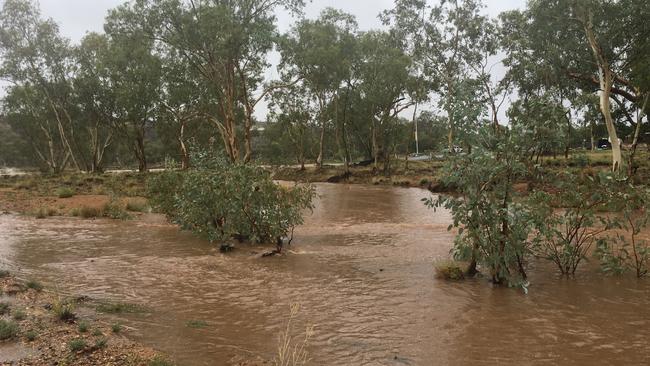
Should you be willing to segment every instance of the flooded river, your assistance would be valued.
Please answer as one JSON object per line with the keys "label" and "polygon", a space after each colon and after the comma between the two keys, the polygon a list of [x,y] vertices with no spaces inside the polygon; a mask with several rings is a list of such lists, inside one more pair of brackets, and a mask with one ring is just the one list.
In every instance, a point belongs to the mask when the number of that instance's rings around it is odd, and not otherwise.
{"label": "flooded river", "polygon": [[[128,334],[173,356],[180,365],[227,365],[235,355],[274,357],[278,333],[284,325],[292,302],[303,306],[294,329],[297,335],[307,324],[316,326],[309,350],[314,365],[609,365],[650,364],[650,279],[637,280],[629,276],[613,278],[603,276],[587,265],[575,280],[559,279],[551,267],[541,263],[531,270],[530,294],[515,289],[493,288],[481,279],[458,284],[435,280],[432,261],[447,257],[454,235],[446,231],[451,219],[447,211],[429,212],[419,201],[429,193],[416,189],[318,184],[319,197],[314,211],[297,231],[292,254],[278,258],[256,259],[247,248],[225,256],[206,243],[176,229],[155,216],[132,222],[62,218],[39,220],[14,216],[0,216],[0,256],[7,266],[65,292],[148,305],[152,314],[124,316],[121,320],[132,329]],[[188,321],[205,321],[208,327],[198,329],[187,326]]]}

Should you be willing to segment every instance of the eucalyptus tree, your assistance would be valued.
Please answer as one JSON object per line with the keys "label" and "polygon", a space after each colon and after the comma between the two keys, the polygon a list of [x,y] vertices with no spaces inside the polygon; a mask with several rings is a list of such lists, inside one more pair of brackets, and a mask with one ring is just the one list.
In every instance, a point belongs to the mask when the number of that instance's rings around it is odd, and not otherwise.
{"label": "eucalyptus tree", "polygon": [[76,69],[73,82],[74,88],[74,99],[79,109],[81,124],[87,133],[86,146],[89,156],[86,169],[91,172],[103,172],[107,151],[115,141],[115,113],[117,109],[117,101],[111,77],[111,68],[109,62],[111,49],[108,38],[104,35],[95,33],[88,33],[74,50]]}
{"label": "eucalyptus tree", "polygon": [[[174,49],[203,79],[214,98],[214,106],[205,115],[217,128],[222,138],[226,152],[233,163],[242,159],[240,151],[242,143],[239,134],[243,135],[244,153],[243,160],[247,162],[252,158],[252,129],[254,122],[253,114],[256,107],[273,89],[280,87],[277,83],[262,86],[264,70],[268,67],[267,54],[273,49],[276,39],[276,9],[283,8],[298,13],[304,4],[302,0],[139,0],[123,9],[136,21],[144,18],[148,36]],[[257,94],[258,89],[264,89]]]}
{"label": "eucalyptus tree", "polygon": [[207,123],[204,117],[209,105],[214,102],[213,94],[193,68],[182,58],[175,49],[166,48],[163,57],[161,99],[159,113],[158,131],[162,134],[168,133],[172,136],[173,144],[177,145],[182,169],[188,169],[190,162],[190,153],[188,144],[191,139],[197,139],[199,132],[211,135],[204,127]]}
{"label": "eucalyptus tree", "polygon": [[292,86],[291,88],[279,89],[273,92],[271,98],[271,105],[272,111],[269,116],[271,121],[280,125],[284,133],[287,137],[289,141],[297,163],[300,165],[301,170],[305,170],[307,144],[310,142],[310,133],[311,127],[316,125],[315,117],[317,113],[314,104],[309,102],[309,96],[304,93],[296,86]]}
{"label": "eucalyptus tree", "polygon": [[139,171],[143,172],[147,170],[147,155],[145,147],[146,137],[155,120],[156,111],[160,104],[160,99],[162,84],[162,60],[155,43],[151,38],[147,36],[146,30],[140,19],[134,17],[128,5],[123,5],[111,11],[104,26],[106,34],[109,38],[108,63],[112,88],[115,94],[117,109],[114,113],[114,127],[124,143],[130,148],[138,162]]}
{"label": "eucalyptus tree", "polygon": [[11,83],[8,95],[5,99],[5,107],[8,111],[10,122],[27,135],[37,157],[52,172],[60,172],[71,162],[76,168],[80,168],[75,145],[75,115],[74,106],[71,102],[72,93],[71,76],[73,71],[69,42],[59,34],[58,25],[50,19],[43,20],[36,2],[21,0],[6,0],[3,5],[0,15],[0,77]]}
{"label": "eucalyptus tree", "polygon": [[621,146],[613,112],[612,100],[621,108],[624,104],[637,110],[639,129],[647,107],[647,84],[640,75],[647,72],[645,57],[647,27],[643,15],[650,10],[648,2],[631,1],[577,0],[573,1],[537,0],[530,2],[525,11],[513,11],[504,16],[505,26],[512,38],[507,48],[511,59],[517,60],[511,64],[519,69],[517,77],[520,81],[527,79],[529,86],[555,84],[568,86],[565,90],[577,89],[586,94],[598,93],[600,110],[605,122],[612,147],[612,170],[619,171],[622,164]]}
{"label": "eucalyptus tree", "polygon": [[360,61],[355,69],[363,102],[369,105],[373,156],[375,169],[378,169],[378,162],[381,157],[384,161],[384,172],[387,173],[392,153],[388,140],[392,137],[393,129],[391,125],[397,122],[397,116],[402,111],[415,103],[409,96],[409,92],[417,87],[416,80],[411,74],[411,59],[402,48],[400,40],[396,38],[396,34],[377,31],[370,31],[360,35]]}
{"label": "eucalyptus tree", "polygon": [[448,143],[451,150],[456,138],[456,126],[459,119],[466,118],[455,113],[462,109],[456,108],[459,84],[473,72],[472,68],[480,67],[481,63],[495,51],[491,48],[494,42],[486,42],[485,34],[489,31],[488,18],[480,13],[482,6],[480,0],[460,0],[442,1],[433,5],[421,0],[397,0],[395,8],[383,14],[384,21],[392,26],[395,32],[404,36],[418,67],[427,78],[429,87],[440,96],[440,105],[447,115],[448,123]]}
{"label": "eucalyptus tree", "polygon": [[[323,165],[326,129],[332,122],[332,117],[337,117],[339,113],[331,113],[332,108],[340,96],[341,86],[347,82],[348,90],[351,82],[351,66],[354,59],[354,48],[357,23],[353,16],[334,9],[330,8],[323,10],[318,19],[314,20],[303,19],[296,24],[288,34],[284,36],[280,44],[281,62],[281,72],[284,79],[299,79],[303,93],[308,93],[309,97],[316,105],[318,121],[320,125],[319,152],[316,162],[319,167]],[[334,120],[334,126],[339,124]]]}

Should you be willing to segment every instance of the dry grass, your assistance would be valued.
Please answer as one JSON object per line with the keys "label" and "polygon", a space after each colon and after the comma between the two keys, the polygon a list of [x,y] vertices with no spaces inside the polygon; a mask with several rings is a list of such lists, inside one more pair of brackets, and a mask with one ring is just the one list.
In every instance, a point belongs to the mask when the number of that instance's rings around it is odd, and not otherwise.
{"label": "dry grass", "polygon": [[308,353],[306,348],[310,340],[314,333],[314,326],[308,326],[303,335],[296,337],[292,336],[293,330],[293,323],[300,310],[300,304],[292,304],[290,307],[290,314],[286,326],[279,336],[279,341],[277,354],[273,364],[276,366],[296,366],[307,365],[310,361]]}

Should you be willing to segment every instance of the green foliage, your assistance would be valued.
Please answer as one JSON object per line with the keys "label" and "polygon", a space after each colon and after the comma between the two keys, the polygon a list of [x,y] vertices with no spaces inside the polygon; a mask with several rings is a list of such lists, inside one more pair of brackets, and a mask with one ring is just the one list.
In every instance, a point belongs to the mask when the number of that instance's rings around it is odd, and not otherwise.
{"label": "green foliage", "polygon": [[0,340],[6,340],[14,338],[17,334],[19,329],[18,324],[12,321],[8,321],[6,320],[0,319]]}
{"label": "green foliage", "polygon": [[116,197],[112,196],[109,202],[105,204],[102,210],[102,216],[112,219],[121,220],[129,220],[133,217],[126,211],[125,211],[123,207],[119,201]]}
{"label": "green foliage", "polygon": [[178,199],[177,194],[183,185],[184,173],[172,170],[166,170],[164,173],[156,175],[149,180],[147,186],[147,196],[149,197],[150,203],[155,209],[171,217],[170,213],[174,213],[176,203]]}
{"label": "green foliage", "polygon": [[71,352],[78,352],[83,350],[87,347],[87,343],[84,339],[78,338],[73,340],[72,340],[68,343],[68,347]]}
{"label": "green foliage", "polygon": [[[552,185],[557,193],[553,195],[540,191],[532,194],[528,202],[535,217],[534,221],[537,234],[533,241],[537,255],[554,262],[563,275],[570,275],[574,274],[578,266],[590,252],[594,244],[602,240],[601,235],[613,227],[614,221],[605,215],[598,215],[599,210],[611,201],[612,197],[613,178],[609,175],[602,174],[595,177],[588,176],[581,178],[564,172],[553,179]],[[562,209],[556,209],[557,204],[561,205]]]}
{"label": "green foliage", "polygon": [[111,328],[112,332],[116,334],[121,332],[123,327],[122,326],[122,325],[118,323],[115,323],[111,325]]}
{"label": "green foliage", "polygon": [[97,349],[103,349],[107,347],[108,341],[105,337],[101,337],[95,341],[94,348]]}
{"label": "green foliage", "polygon": [[71,188],[66,187],[62,187],[58,189],[57,189],[55,193],[59,198],[69,198],[75,195],[75,190]]}
{"label": "green foliage", "polygon": [[451,261],[443,261],[434,264],[434,268],[437,278],[446,280],[455,281],[461,280],[465,278],[465,274],[459,263]]}
{"label": "green foliage", "polygon": [[90,326],[88,322],[84,320],[81,320],[77,325],[78,330],[82,333],[86,333],[89,329]]}
{"label": "green foliage", "polygon": [[530,253],[530,245],[528,237],[532,229],[531,218],[525,207],[514,201],[516,195],[514,184],[529,173],[527,166],[522,160],[516,137],[508,135],[490,138],[488,146],[475,148],[471,153],[453,158],[444,168],[444,184],[456,186],[460,197],[441,196],[437,199],[424,199],[425,204],[430,207],[444,207],[451,210],[454,223],[448,228],[458,227],[458,234],[454,243],[453,253],[456,260],[470,262],[470,275],[477,263],[485,267],[494,283],[502,283],[507,281],[510,285],[524,285],[526,280],[525,262]]}
{"label": "green foliage", "polygon": [[[160,209],[167,209],[166,214],[185,229],[206,237],[209,241],[228,241],[235,237],[249,240],[258,243],[276,243],[278,239],[289,234],[295,225],[301,224],[303,210],[311,207],[311,201],[314,194],[312,187],[300,186],[285,188],[273,182],[268,172],[252,165],[232,164],[213,154],[203,152],[194,154],[195,167],[185,172],[181,183],[176,190],[172,201],[169,197],[153,197],[152,203],[164,202]],[[164,173],[152,181],[153,191],[159,194],[171,194],[167,189],[173,180]],[[175,178],[178,173],[170,173]]]}
{"label": "green foliage", "polygon": [[612,226],[616,229],[615,237],[608,240],[599,241],[595,254],[600,261],[603,271],[607,273],[618,274],[631,270],[640,278],[648,275],[650,268],[650,243],[639,236],[642,230],[647,227],[650,220],[650,214],[647,208],[650,203],[650,194],[646,189],[621,182],[615,188],[612,203],[619,208],[620,213],[616,218]]}

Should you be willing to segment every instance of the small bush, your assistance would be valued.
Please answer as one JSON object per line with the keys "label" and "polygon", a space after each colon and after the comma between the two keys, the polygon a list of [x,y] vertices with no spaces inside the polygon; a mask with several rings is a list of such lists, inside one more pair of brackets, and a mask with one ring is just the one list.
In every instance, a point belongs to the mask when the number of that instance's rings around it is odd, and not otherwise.
{"label": "small bush", "polygon": [[[150,190],[153,204],[160,209],[183,228],[204,236],[212,242],[229,241],[235,237],[253,243],[277,243],[279,239],[289,234],[296,225],[302,224],[304,210],[312,207],[311,201],[315,194],[313,188],[309,186],[282,187],[273,181],[268,171],[250,164],[232,164],[216,152],[199,152],[193,154],[194,167],[184,173],[180,182],[174,181],[179,178],[177,172],[161,173],[151,180]],[[172,191],[170,187],[179,187]]]}
{"label": "small bush", "polygon": [[89,323],[86,321],[80,321],[78,324],[78,328],[79,332],[84,333],[85,333],[88,331],[89,327]]}
{"label": "small bush", "polygon": [[97,208],[93,207],[83,206],[79,211],[79,216],[83,217],[84,218],[94,218],[99,217],[102,215],[101,211]]}
{"label": "small bush", "polygon": [[43,287],[43,286],[40,282],[33,280],[29,280],[25,285],[26,288],[28,289],[32,289],[36,291],[42,291]]}
{"label": "small bush", "polygon": [[12,315],[13,319],[17,321],[21,321],[25,319],[26,318],[26,314],[25,311],[18,309],[19,310],[15,310]]}
{"label": "small bush", "polygon": [[426,178],[422,178],[420,181],[420,186],[425,186],[429,184],[429,180]]}
{"label": "small bush", "polygon": [[434,264],[435,273],[437,278],[447,280],[456,281],[464,279],[465,277],[464,271],[458,263],[451,261],[443,261],[438,263]]}
{"label": "small bush", "polygon": [[92,334],[93,336],[98,337],[103,336],[103,334],[100,329],[95,329]]}
{"label": "small bush", "polygon": [[75,195],[75,191],[73,189],[66,187],[62,187],[56,190],[56,195],[60,198],[69,198],[74,196]]}
{"label": "small bush", "polygon": [[108,342],[106,338],[103,337],[98,339],[95,342],[94,348],[97,349],[102,349],[106,348]]}
{"label": "small bush", "polygon": [[68,347],[69,348],[71,352],[76,352],[84,350],[87,346],[87,344],[85,340],[80,338],[73,340],[69,342]]}
{"label": "small bush", "polygon": [[132,199],[127,202],[126,207],[127,211],[136,212],[145,212],[149,211],[149,207],[147,203],[145,201],[136,199]]}
{"label": "small bush", "polygon": [[117,323],[114,323],[111,327],[112,332],[118,334],[116,333],[120,333],[122,330],[122,328],[121,324]]}
{"label": "small bush", "polygon": [[0,270],[0,278],[6,278],[10,276],[10,272],[6,270]]}
{"label": "small bush", "polygon": [[18,324],[12,321],[2,320],[0,318],[0,340],[6,340],[14,338],[17,334],[19,329]]}
{"label": "small bush", "polygon": [[74,208],[70,211],[70,215],[74,217],[79,217],[81,215],[80,210],[79,208]]}
{"label": "small bush", "polygon": [[111,201],[105,204],[103,208],[103,217],[119,220],[127,220],[132,218],[122,207],[116,199],[111,199]]}
{"label": "small bush", "polygon": [[25,337],[28,341],[32,342],[33,341],[37,338],[37,334],[34,330],[30,330],[25,333]]}
{"label": "small bush", "polygon": [[3,315],[8,313],[10,308],[9,304],[5,303],[0,303],[0,315]]}
{"label": "small bush", "polygon": [[74,305],[68,302],[60,300],[56,300],[52,307],[52,311],[59,320],[68,322],[73,321],[76,317],[74,310]]}

